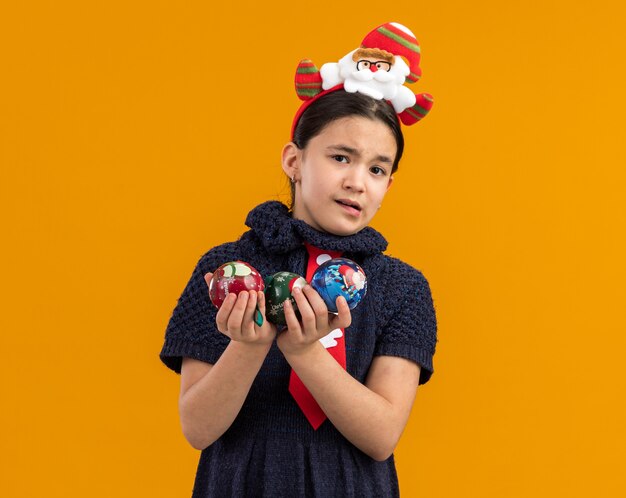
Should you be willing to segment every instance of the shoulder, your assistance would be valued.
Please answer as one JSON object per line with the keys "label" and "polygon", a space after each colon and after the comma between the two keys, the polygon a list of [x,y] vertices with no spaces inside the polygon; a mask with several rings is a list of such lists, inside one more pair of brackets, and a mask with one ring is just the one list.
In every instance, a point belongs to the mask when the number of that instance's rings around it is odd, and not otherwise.
{"label": "shoulder", "polygon": [[380,309],[380,315],[383,324],[387,324],[399,316],[406,314],[414,314],[427,311],[433,308],[433,302],[429,282],[421,271],[398,258],[383,254],[384,262],[378,283],[378,298],[381,302]]}
{"label": "shoulder", "polygon": [[221,264],[236,255],[238,251],[237,242],[227,242],[213,247],[204,253],[200,258],[198,264],[206,267],[210,270]]}
{"label": "shoulder", "polygon": [[395,257],[387,255],[383,255],[385,263],[382,281],[384,282],[385,287],[397,287],[401,289],[417,286],[419,287],[428,286],[428,281],[421,271],[407,263]]}
{"label": "shoulder", "polygon": [[236,260],[246,260],[251,250],[255,252],[256,241],[249,231],[243,234],[239,240],[228,242],[215,246],[204,253],[200,258],[197,266],[206,272],[212,272],[218,267],[226,262]]}

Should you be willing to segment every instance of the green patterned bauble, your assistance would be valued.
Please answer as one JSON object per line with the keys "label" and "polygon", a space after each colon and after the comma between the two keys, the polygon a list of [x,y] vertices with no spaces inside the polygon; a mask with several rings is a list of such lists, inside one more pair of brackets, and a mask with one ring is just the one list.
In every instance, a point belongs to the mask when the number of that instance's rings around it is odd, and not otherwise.
{"label": "green patterned bauble", "polygon": [[284,304],[287,299],[290,299],[297,316],[300,318],[295,300],[292,296],[292,290],[296,287],[304,287],[307,283],[303,277],[297,274],[289,272],[278,272],[265,280],[266,287],[265,291],[266,311],[266,318],[272,323],[278,325],[286,325],[284,310]]}

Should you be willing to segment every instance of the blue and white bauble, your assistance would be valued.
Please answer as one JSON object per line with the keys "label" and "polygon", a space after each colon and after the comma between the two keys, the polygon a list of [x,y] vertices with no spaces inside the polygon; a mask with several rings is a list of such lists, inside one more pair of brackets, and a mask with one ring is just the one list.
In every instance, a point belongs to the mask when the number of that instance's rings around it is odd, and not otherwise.
{"label": "blue and white bauble", "polygon": [[310,284],[320,295],[331,313],[337,313],[336,299],[341,295],[345,298],[350,309],[354,309],[365,296],[367,289],[367,280],[365,274],[360,266],[352,260],[345,258],[335,258],[327,261],[320,265],[315,271],[312,277]]}

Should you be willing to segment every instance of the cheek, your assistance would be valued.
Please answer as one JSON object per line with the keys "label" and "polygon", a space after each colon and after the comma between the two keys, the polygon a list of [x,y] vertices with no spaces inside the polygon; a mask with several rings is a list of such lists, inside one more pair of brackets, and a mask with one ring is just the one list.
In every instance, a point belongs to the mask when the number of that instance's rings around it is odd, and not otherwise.
{"label": "cheek", "polygon": [[302,187],[303,191],[312,196],[317,196],[323,193],[328,190],[328,181],[324,181],[324,174],[320,173],[321,174],[311,174],[303,175],[302,182]]}
{"label": "cheek", "polygon": [[386,194],[387,190],[387,183],[382,184],[382,181],[381,184],[376,185],[375,192],[373,196],[373,198],[377,203],[377,204],[376,208],[384,198]]}
{"label": "cheek", "polygon": [[301,186],[300,190],[302,199],[308,206],[315,206],[319,201],[322,193],[314,179],[310,178],[303,177],[301,182]]}

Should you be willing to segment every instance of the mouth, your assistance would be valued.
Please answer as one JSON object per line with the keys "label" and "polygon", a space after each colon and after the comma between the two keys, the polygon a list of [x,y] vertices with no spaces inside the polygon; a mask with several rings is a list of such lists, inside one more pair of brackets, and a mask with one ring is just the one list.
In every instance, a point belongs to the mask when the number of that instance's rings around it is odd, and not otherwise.
{"label": "mouth", "polygon": [[345,209],[349,213],[355,216],[357,216],[361,213],[362,209],[361,205],[357,202],[349,199],[340,199],[335,201],[337,203]]}

